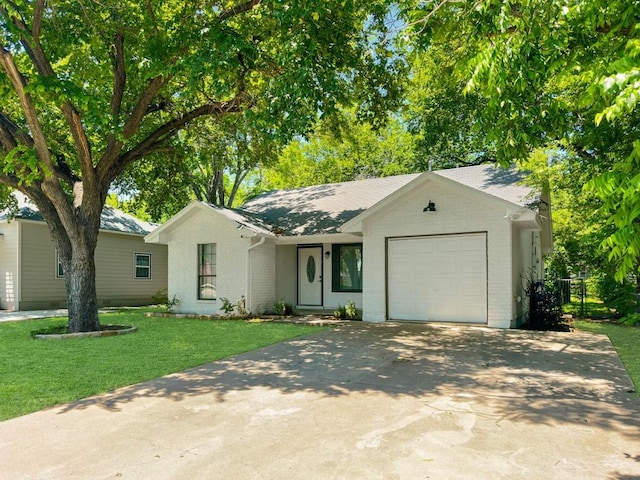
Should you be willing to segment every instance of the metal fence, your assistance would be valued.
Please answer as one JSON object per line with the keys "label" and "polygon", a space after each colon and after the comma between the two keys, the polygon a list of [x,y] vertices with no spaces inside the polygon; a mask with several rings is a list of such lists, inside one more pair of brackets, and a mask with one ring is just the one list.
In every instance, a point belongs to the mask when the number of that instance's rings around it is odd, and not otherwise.
{"label": "metal fence", "polygon": [[587,296],[587,290],[588,286],[585,278],[579,277],[580,278],[559,279],[555,281],[558,289],[561,305],[564,305],[573,301],[579,302],[581,315],[585,315],[585,303]]}

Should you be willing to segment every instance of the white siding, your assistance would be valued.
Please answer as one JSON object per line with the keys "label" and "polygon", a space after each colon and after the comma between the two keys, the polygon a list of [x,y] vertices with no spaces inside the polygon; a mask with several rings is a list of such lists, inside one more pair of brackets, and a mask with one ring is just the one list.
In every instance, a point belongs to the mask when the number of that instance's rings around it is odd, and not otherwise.
{"label": "white siding", "polygon": [[[364,289],[363,304],[365,321],[382,322],[387,319],[386,264],[386,238],[392,237],[481,232],[487,233],[487,269],[488,325],[492,327],[510,328],[512,319],[512,267],[511,224],[505,217],[505,211],[494,207],[492,202],[482,202],[479,195],[463,193],[458,189],[454,192],[429,182],[415,188],[386,208],[366,219],[363,226],[364,242],[363,250],[364,264]],[[422,212],[430,200],[436,203],[437,212]]]}
{"label": "white siding", "polygon": [[15,310],[19,308],[18,302],[19,298],[19,267],[18,262],[19,240],[19,232],[20,226],[19,222],[13,221],[14,222],[0,224],[0,233],[4,234],[0,238],[0,274],[3,278],[0,282],[0,308],[8,310]]}
{"label": "white siding", "polygon": [[[174,308],[176,312],[207,314],[217,314],[222,303],[219,298],[224,297],[235,304],[242,296],[247,297],[247,250],[252,242],[246,229],[240,230],[236,229],[236,223],[212,212],[198,210],[176,228],[168,232],[169,258],[169,297],[176,296],[180,303]],[[197,244],[216,243],[217,300],[198,300],[197,295],[198,262],[197,253]],[[257,275],[261,277],[264,273],[256,267]],[[259,251],[255,256],[262,257]]]}

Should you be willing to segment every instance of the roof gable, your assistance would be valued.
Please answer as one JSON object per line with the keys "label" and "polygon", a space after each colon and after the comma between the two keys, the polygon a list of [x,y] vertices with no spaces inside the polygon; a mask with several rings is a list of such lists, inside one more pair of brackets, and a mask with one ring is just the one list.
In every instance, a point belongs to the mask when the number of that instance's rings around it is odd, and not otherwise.
{"label": "roof gable", "polygon": [[232,209],[216,206],[203,202],[194,200],[167,221],[145,237],[145,241],[151,243],[166,243],[167,239],[166,235],[173,230],[179,227],[197,212],[205,212],[208,214],[219,215],[227,219],[232,222],[236,222],[239,226],[246,227],[261,236],[273,236],[272,227],[264,222],[263,220],[251,213],[236,209]]}
{"label": "roof gable", "polygon": [[341,232],[358,232],[362,230],[362,220],[374,214],[415,188],[418,188],[430,181],[451,189],[461,189],[507,208],[520,210],[528,208],[529,203],[533,200],[534,190],[521,184],[523,177],[518,171],[501,169],[491,165],[481,165],[475,166],[429,172],[423,173],[407,184],[383,199],[364,212],[342,225],[340,229]]}

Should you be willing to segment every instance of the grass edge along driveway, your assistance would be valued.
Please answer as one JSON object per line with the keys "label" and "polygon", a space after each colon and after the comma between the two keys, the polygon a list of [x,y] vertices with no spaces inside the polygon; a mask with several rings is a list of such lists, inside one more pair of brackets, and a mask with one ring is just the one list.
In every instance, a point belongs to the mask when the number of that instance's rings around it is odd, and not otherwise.
{"label": "grass edge along driveway", "polygon": [[573,325],[577,330],[607,335],[614,347],[635,387],[635,391],[640,395],[640,328],[636,327],[629,327],[611,322],[607,321],[603,322],[598,322],[586,320],[576,320]]}
{"label": "grass edge along driveway", "polygon": [[67,318],[30,320],[0,323],[0,421],[105,392],[124,386],[141,382],[290,339],[326,329],[325,327],[276,323],[214,320],[176,319],[145,317],[142,311],[102,314],[99,319],[103,325],[112,324],[136,325],[137,333],[111,337],[56,340],[35,340],[30,337],[32,331],[67,323]]}

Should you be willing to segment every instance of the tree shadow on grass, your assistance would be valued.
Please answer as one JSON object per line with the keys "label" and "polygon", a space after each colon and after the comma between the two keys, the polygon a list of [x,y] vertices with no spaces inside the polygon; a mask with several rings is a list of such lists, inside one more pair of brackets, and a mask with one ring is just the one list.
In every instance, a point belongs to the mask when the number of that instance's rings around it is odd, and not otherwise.
{"label": "tree shadow on grass", "polygon": [[62,408],[60,413],[95,406],[116,412],[124,405],[142,397],[169,398],[178,402],[190,396],[207,396],[211,403],[225,402],[228,393],[259,388],[276,390],[284,394],[312,392],[325,396],[343,396],[360,392],[371,392],[391,397],[408,396],[430,398],[441,396],[470,400],[479,411],[494,415],[496,419],[552,425],[565,424],[585,424],[605,430],[613,429],[636,437],[640,427],[640,400],[607,337],[587,334],[521,331],[500,331],[481,328],[428,326],[423,324],[397,324],[371,325],[355,324],[282,343],[164,377],[75,402]]}

